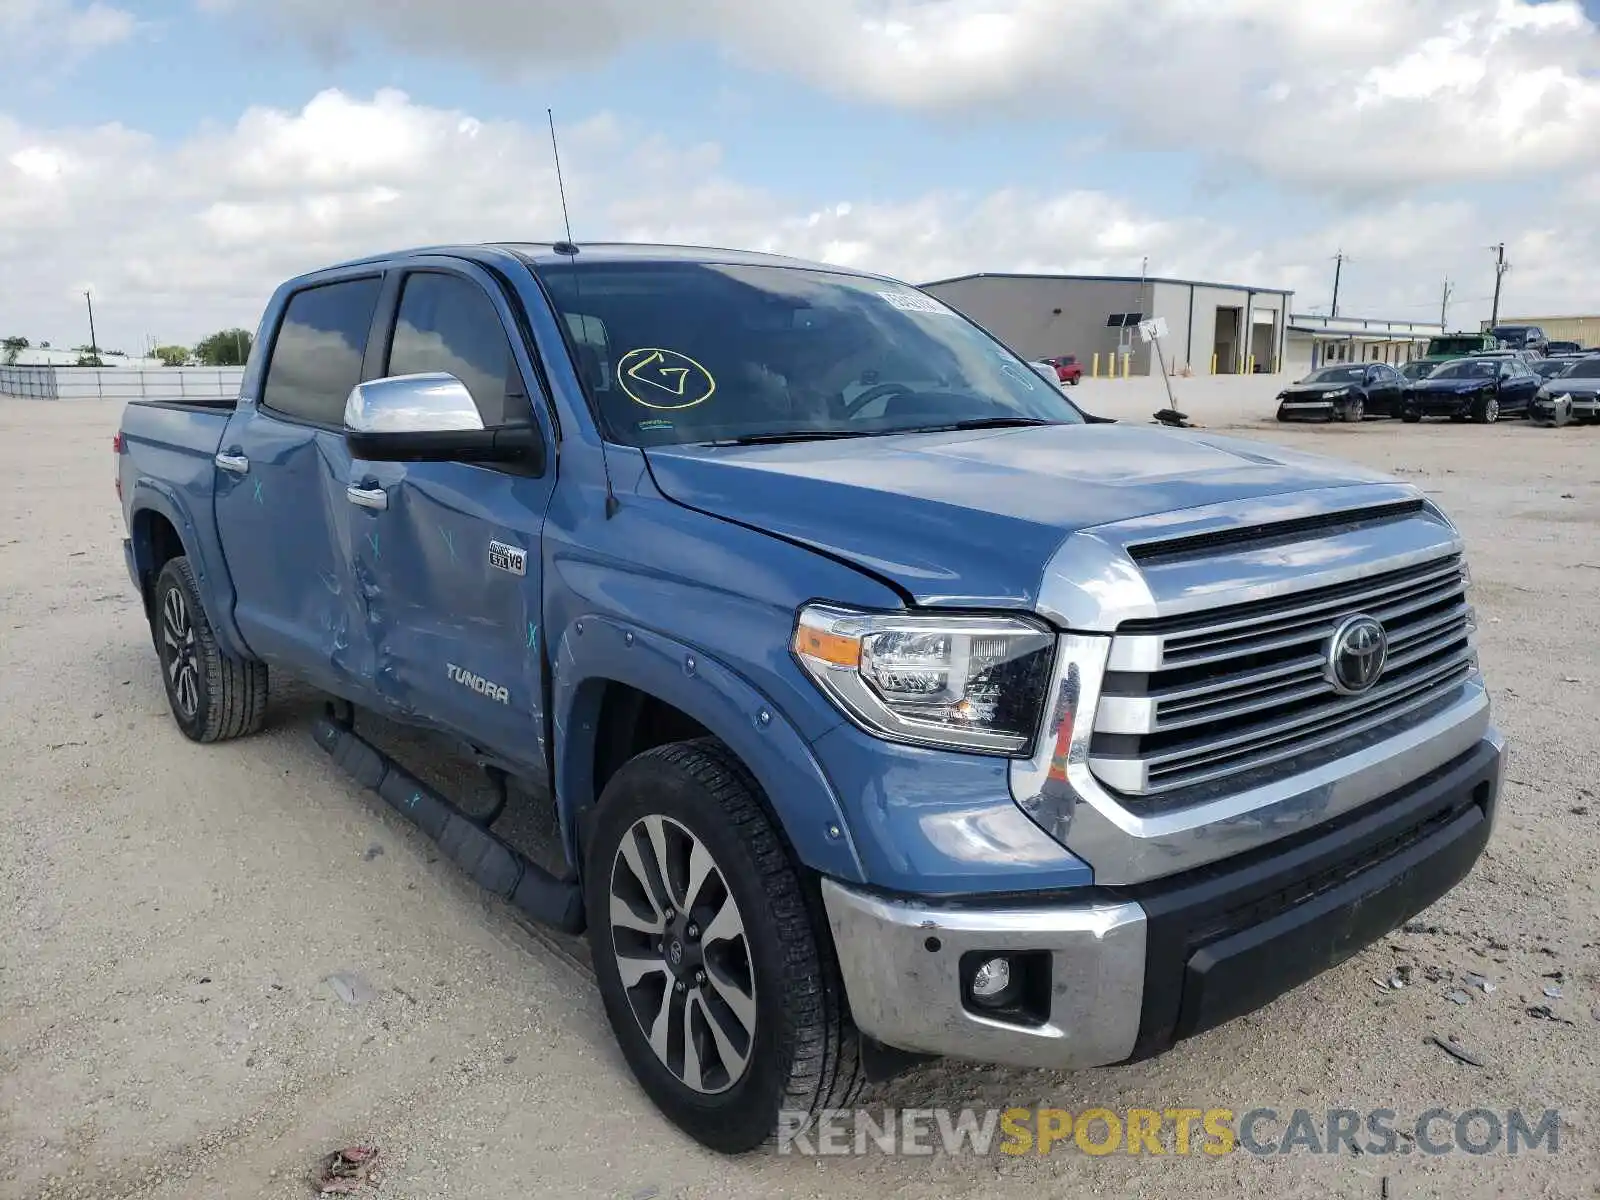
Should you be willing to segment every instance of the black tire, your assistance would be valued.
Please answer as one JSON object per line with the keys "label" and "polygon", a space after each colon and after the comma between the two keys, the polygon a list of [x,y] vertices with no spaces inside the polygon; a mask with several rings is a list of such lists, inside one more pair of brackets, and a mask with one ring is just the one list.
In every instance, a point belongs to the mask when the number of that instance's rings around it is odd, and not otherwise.
{"label": "black tire", "polygon": [[1497,422],[1500,416],[1500,405],[1497,397],[1480,397],[1473,402],[1471,414],[1471,419],[1474,423],[1483,424],[1492,424]]}
{"label": "black tire", "polygon": [[1401,420],[1405,423],[1421,423],[1421,413],[1402,411],[1401,416]]}
{"label": "black tire", "polygon": [[[780,1111],[810,1113],[849,1105],[864,1086],[857,1035],[846,1013],[843,989],[818,899],[810,895],[760,802],[758,785],[743,764],[718,740],[704,739],[654,748],[625,763],[606,785],[587,839],[584,887],[589,940],[602,1001],[620,1048],[644,1091],[666,1116],[697,1141],[721,1153],[744,1153],[774,1140]],[[641,975],[632,993],[645,1008],[641,1015],[621,978],[617,937],[633,940],[637,962],[652,958],[647,935],[620,924],[614,935],[611,904],[613,888],[624,891],[637,876],[622,865],[622,844],[647,818],[662,818],[676,828],[668,835],[676,841],[686,832],[709,852],[716,874],[709,890],[714,897],[722,886],[735,904],[753,997],[754,1029],[747,1040],[747,1065],[715,1094],[693,1088],[652,1047],[642,1023],[661,1008],[652,1003],[659,977]],[[686,1004],[698,998],[697,1026],[709,1036],[707,997],[719,992],[704,985],[705,972],[665,1027],[681,1031],[691,1019]],[[668,925],[661,961],[665,966],[674,944],[689,956]],[[703,917],[708,910],[694,903],[709,892],[703,885],[699,897],[687,897],[689,912]],[[700,952],[711,969],[709,922]],[[665,984],[659,1005],[672,1004],[675,984]],[[698,1039],[702,1083],[707,1042]],[[691,918],[686,935],[699,936]]]}
{"label": "black tire", "polygon": [[1359,423],[1364,420],[1365,414],[1364,400],[1358,397],[1347,404],[1342,411],[1342,419],[1348,423]]}
{"label": "black tire", "polygon": [[185,556],[169,559],[157,577],[150,617],[151,631],[171,712],[180,730],[194,742],[213,743],[256,733],[264,723],[268,693],[268,669],[264,663],[232,657],[220,647],[205,611],[191,565]]}

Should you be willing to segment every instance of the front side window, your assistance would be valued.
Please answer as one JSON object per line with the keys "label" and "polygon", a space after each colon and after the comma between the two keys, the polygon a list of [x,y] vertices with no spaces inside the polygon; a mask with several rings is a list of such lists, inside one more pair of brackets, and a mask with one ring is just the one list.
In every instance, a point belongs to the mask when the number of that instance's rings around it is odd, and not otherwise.
{"label": "front side window", "polygon": [[612,438],[633,445],[657,445],[767,437],[859,436],[945,427],[963,423],[1082,423],[1083,418],[1055,384],[943,303],[903,284],[824,270],[737,264],[579,262],[536,269],[566,327],[579,370]]}
{"label": "front side window", "polygon": [[389,355],[388,374],[397,375],[444,372],[460,380],[472,396],[486,428],[494,428],[526,416],[521,401],[523,389],[510,344],[496,308],[486,293],[471,280],[430,271],[408,275],[404,284]]}
{"label": "front side window", "polygon": [[381,280],[375,277],[319,285],[297,292],[290,298],[274,343],[263,384],[261,405],[289,417],[325,425],[340,426],[350,391],[360,382],[367,340],[377,302]]}

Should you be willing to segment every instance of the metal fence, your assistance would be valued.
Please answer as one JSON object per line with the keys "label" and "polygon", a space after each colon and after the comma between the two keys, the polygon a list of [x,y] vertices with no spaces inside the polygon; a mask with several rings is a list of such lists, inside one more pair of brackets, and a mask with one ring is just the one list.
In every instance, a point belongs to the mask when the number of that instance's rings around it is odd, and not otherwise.
{"label": "metal fence", "polygon": [[244,368],[183,367],[152,369],[35,366],[0,366],[0,395],[51,400],[96,399],[138,400],[143,399],[225,399],[238,397]]}

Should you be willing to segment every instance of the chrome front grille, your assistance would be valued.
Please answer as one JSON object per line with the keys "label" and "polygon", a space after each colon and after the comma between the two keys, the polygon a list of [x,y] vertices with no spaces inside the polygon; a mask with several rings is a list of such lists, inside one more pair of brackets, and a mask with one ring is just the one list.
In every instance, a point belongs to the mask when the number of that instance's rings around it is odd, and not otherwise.
{"label": "chrome front grille", "polygon": [[[1309,758],[1330,756],[1420,719],[1464,685],[1473,670],[1472,612],[1466,600],[1466,579],[1461,556],[1454,554],[1350,582],[1185,616],[1123,623],[1114,638],[1090,749],[1090,768],[1105,786],[1126,796],[1182,805],[1185,792],[1197,793],[1244,776],[1289,769]],[[1387,662],[1375,686],[1357,695],[1341,694],[1327,677],[1329,643],[1341,621],[1361,613],[1383,624],[1390,644]]]}

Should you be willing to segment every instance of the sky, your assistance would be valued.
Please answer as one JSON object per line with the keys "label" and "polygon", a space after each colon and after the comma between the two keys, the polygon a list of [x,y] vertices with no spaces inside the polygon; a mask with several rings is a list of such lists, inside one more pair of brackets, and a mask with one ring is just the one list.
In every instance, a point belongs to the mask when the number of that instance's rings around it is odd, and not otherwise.
{"label": "sky", "polygon": [[750,0],[0,0],[0,333],[66,346],[88,341],[83,292],[92,291],[100,346],[134,351],[256,321],[280,280],[347,257],[440,241],[549,240],[564,234],[546,111],[554,110],[574,240],[657,240],[772,250],[884,272],[915,282],[984,270],[1140,273],[1294,289],[1297,312],[1328,311],[1336,254],[1343,253],[1340,315],[1438,321],[1448,279],[1450,325],[1471,328],[1489,315],[1496,243],[1507,247],[1502,316],[1600,313],[1600,0]]}

